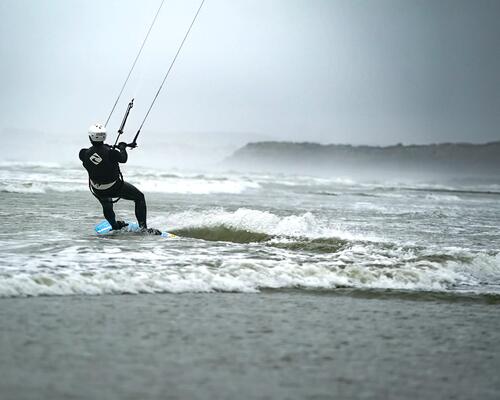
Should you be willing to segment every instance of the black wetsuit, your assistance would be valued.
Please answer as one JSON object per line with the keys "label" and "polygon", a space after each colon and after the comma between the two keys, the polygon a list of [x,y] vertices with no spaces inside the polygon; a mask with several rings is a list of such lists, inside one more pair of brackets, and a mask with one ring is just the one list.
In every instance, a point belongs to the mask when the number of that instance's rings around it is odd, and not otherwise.
{"label": "black wetsuit", "polygon": [[146,219],[147,212],[145,198],[142,192],[132,185],[124,181],[119,168],[119,163],[125,163],[128,158],[125,146],[120,146],[118,151],[107,144],[93,142],[93,146],[87,149],[80,150],[79,157],[89,174],[91,189],[103,207],[104,216],[114,229],[119,229],[113,209],[113,198],[121,198],[135,201],[135,214],[139,224],[143,228],[147,228]]}

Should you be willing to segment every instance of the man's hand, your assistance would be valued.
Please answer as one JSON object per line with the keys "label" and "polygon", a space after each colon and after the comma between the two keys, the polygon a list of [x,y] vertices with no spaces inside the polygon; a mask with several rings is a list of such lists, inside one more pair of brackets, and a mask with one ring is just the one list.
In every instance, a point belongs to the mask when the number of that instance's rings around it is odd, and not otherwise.
{"label": "man's hand", "polygon": [[126,149],[127,145],[128,144],[124,142],[120,142],[118,145],[118,147],[121,151],[122,150]]}

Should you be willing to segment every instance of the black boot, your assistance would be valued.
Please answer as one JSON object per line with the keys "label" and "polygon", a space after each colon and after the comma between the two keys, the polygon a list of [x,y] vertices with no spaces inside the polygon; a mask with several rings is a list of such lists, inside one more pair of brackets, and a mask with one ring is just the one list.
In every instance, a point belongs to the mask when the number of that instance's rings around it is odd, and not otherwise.
{"label": "black boot", "polygon": [[128,223],[126,223],[123,221],[116,221],[116,222],[115,226],[112,226],[112,230],[120,230],[125,227],[128,226]]}
{"label": "black boot", "polygon": [[141,229],[141,232],[153,235],[160,235],[163,233],[159,230],[154,228],[147,228],[143,227],[139,229]]}
{"label": "black boot", "polygon": [[148,228],[147,231],[150,234],[156,235],[160,235],[163,233],[159,230],[154,228]]}

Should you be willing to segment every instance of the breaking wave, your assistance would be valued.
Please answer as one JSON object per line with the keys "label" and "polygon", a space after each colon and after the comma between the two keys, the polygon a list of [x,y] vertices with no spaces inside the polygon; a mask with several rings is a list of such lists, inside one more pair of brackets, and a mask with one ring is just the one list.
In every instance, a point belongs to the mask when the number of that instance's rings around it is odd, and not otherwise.
{"label": "breaking wave", "polygon": [[222,226],[208,227],[197,227],[173,230],[171,231],[178,236],[205,240],[210,241],[222,241],[236,243],[254,243],[263,242],[268,240],[272,237],[264,233],[247,231],[249,230],[231,228],[221,225]]}
{"label": "breaking wave", "polygon": [[[86,270],[79,268],[68,270],[60,259],[56,260],[62,269],[55,271],[46,268],[48,264],[41,262],[37,272],[12,274],[4,273],[0,276],[0,297],[8,297],[52,295],[77,295],[203,292],[231,292],[254,293],[268,289],[334,290],[341,288],[410,290],[444,292],[474,292],[483,275],[493,272],[498,280],[498,257],[478,257],[468,264],[450,260],[444,263],[426,262],[413,263],[373,264],[363,265],[348,259],[351,251],[340,252],[338,257],[329,261],[314,262],[305,260],[299,261],[292,258],[281,260],[257,257],[243,259],[238,257],[208,260],[186,264],[181,259],[175,263],[158,259],[148,268],[141,264],[145,260],[137,258],[134,265],[119,265],[114,257],[106,261],[107,268],[97,267]],[[496,284],[480,292],[484,294],[498,293],[500,284]]]}
{"label": "breaking wave", "polygon": [[340,288],[408,290],[413,291],[498,293],[500,286],[500,256],[497,252],[479,253],[457,248],[437,249],[398,243],[343,231],[340,226],[335,226],[311,213],[296,215],[279,215],[265,211],[241,208],[233,211],[221,209],[182,212],[169,215],[161,224],[173,227],[172,231],[183,237],[175,239],[164,239],[124,234],[107,240],[95,238],[86,241],[82,237],[76,242],[68,241],[64,246],[59,243],[39,253],[20,254],[6,252],[0,263],[0,297],[54,295],[76,295],[201,292],[233,292],[254,293],[264,290],[336,290]]}

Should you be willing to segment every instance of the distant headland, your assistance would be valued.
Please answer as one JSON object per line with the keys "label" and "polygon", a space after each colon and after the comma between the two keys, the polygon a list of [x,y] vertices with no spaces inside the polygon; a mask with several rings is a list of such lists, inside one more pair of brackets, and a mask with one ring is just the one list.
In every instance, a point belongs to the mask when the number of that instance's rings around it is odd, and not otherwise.
{"label": "distant headland", "polygon": [[285,172],[294,174],[335,175],[376,178],[382,174],[386,177],[408,176],[413,177],[461,177],[468,178],[479,177],[500,179],[500,141],[483,144],[457,143],[447,143],[423,145],[397,145],[381,147],[375,146],[361,146],[309,143],[267,141],[261,142],[249,143],[236,151],[223,162],[224,166],[233,169],[260,172]]}

